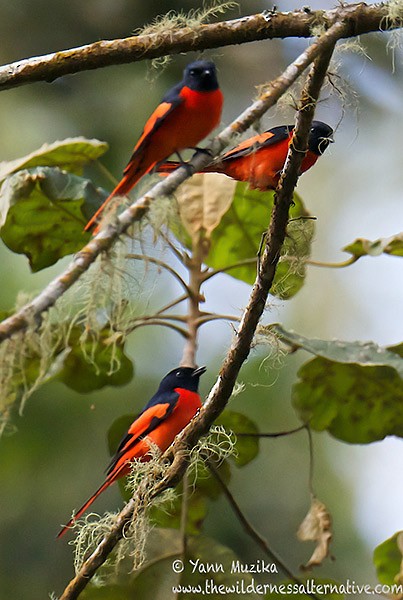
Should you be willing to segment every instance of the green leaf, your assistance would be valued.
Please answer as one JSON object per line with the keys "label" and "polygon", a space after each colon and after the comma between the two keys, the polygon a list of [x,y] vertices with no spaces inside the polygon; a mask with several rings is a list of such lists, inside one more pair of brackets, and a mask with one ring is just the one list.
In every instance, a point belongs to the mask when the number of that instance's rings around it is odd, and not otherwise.
{"label": "green leaf", "polygon": [[[269,333],[273,332],[281,339],[294,349],[303,349],[317,356],[341,363],[351,363],[363,366],[388,366],[396,370],[399,375],[403,378],[403,344],[388,348],[382,347],[372,342],[347,342],[339,340],[331,340],[331,341],[305,337],[294,332],[285,330],[281,325],[275,324],[266,329]],[[265,332],[265,328],[261,328],[261,332]]]}
{"label": "green leaf", "polygon": [[373,561],[376,569],[378,580],[383,584],[391,586],[397,583],[403,583],[403,531],[400,531],[376,547],[373,554]]}
{"label": "green leaf", "polygon": [[72,329],[68,343],[69,349],[63,361],[63,365],[56,377],[72,389],[81,393],[89,392],[100,389],[108,385],[113,386],[122,386],[130,382],[133,376],[133,363],[125,354],[123,345],[111,339],[109,329],[105,328],[101,333],[98,339],[94,340],[88,337],[83,343],[80,339],[82,332],[79,327]]}
{"label": "green leaf", "polygon": [[259,438],[255,437],[241,436],[237,434],[250,433],[255,434],[259,432],[257,425],[248,417],[243,414],[234,411],[226,410],[218,418],[214,424],[223,426],[226,430],[235,432],[236,438],[235,449],[236,453],[233,458],[234,462],[239,466],[243,466],[249,463],[258,455],[259,449]]}
{"label": "green leaf", "polygon": [[14,252],[24,254],[28,257],[31,269],[36,272],[55,263],[60,257],[79,251],[92,235],[83,231],[84,226],[88,218],[106,197],[105,193],[94,187],[90,181],[62,171],[57,168],[39,167],[31,170],[22,170],[8,178],[3,184],[0,195],[0,235],[6,245]]}
{"label": "green leaf", "polygon": [[[253,259],[251,263],[228,270],[228,274],[249,284],[254,282],[256,275],[256,258],[263,235],[267,228],[273,204],[274,192],[261,192],[249,189],[248,184],[238,182],[236,186],[233,201],[229,209],[222,218],[220,223],[213,231],[211,237],[211,250],[205,262],[210,267],[217,269],[225,269],[229,266],[248,259]],[[303,284],[305,273],[304,259],[308,257],[310,252],[310,245],[313,235],[313,221],[309,219],[302,219],[291,221],[288,228],[288,234],[275,278],[273,293],[284,299],[290,298],[300,289]],[[294,204],[290,213],[292,219],[297,219],[308,216],[301,199],[298,195],[294,193]]]}
{"label": "green leaf", "polygon": [[339,439],[352,443],[368,443],[382,439],[388,435],[403,436],[403,414],[401,410],[401,403],[403,399],[403,344],[385,349],[371,342],[347,342],[336,340],[331,341],[307,338],[293,332],[287,331],[280,325],[276,324],[266,328],[261,328],[261,333],[274,334],[294,350],[303,349],[317,356],[302,366],[298,373],[300,381],[293,387],[293,403],[302,421],[310,423],[313,428],[320,431],[326,430]]}
{"label": "green leaf", "polygon": [[357,258],[364,256],[378,256],[383,253],[396,256],[403,256],[403,232],[388,238],[383,238],[373,241],[368,240],[360,237],[350,244],[344,247],[343,251],[347,252]]}
{"label": "green leaf", "polygon": [[337,438],[350,443],[368,443],[382,439],[389,435],[403,436],[403,414],[401,407],[403,400],[403,382],[397,371],[389,366],[362,366],[358,364],[338,363],[318,356],[302,366],[298,373],[300,380],[293,388],[293,403],[302,421],[309,422],[314,429],[319,431],[326,430]]}
{"label": "green leaf", "polygon": [[95,139],[87,139],[83,137],[78,137],[74,138],[68,138],[62,141],[57,141],[51,144],[45,144],[35,151],[25,156],[12,161],[4,162],[0,162],[0,182],[11,174],[24,169],[29,169],[40,166],[55,166],[65,171],[68,171],[77,175],[81,175],[83,171],[83,166],[97,159],[105,153],[108,149],[108,144]]}

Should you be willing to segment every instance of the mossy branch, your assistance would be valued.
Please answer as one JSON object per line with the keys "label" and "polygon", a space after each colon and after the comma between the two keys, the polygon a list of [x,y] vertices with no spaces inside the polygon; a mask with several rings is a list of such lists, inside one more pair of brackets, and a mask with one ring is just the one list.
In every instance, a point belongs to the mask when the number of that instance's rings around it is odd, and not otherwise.
{"label": "mossy branch", "polygon": [[[34,299],[26,304],[17,312],[0,323],[0,343],[18,331],[25,330],[33,319],[39,322],[42,314],[54,305],[63,294],[78,281],[82,274],[86,271],[102,252],[110,250],[122,234],[126,232],[133,223],[140,221],[149,210],[151,204],[158,196],[170,196],[190,175],[190,169],[181,167],[157,184],[120,214],[115,223],[110,223],[97,234],[82,250],[78,252],[65,270],[48,284]],[[334,25],[321,36],[289,65],[282,74],[268,85],[257,100],[253,103],[215,138],[208,148],[211,153],[197,153],[190,162],[195,171],[200,171],[211,161],[211,157],[217,156],[236,134],[242,133],[276,103],[281,96],[285,93],[301,74],[321,52],[346,34],[347,24],[343,22]]]}
{"label": "mossy branch", "polygon": [[58,78],[69,74],[169,55],[209,49],[267,39],[295,37],[313,37],[313,30],[320,25],[324,29],[328,29],[335,24],[342,21],[347,24],[342,37],[351,37],[374,31],[387,27],[391,29],[403,26],[401,20],[390,21],[388,3],[369,5],[362,3],[343,5],[333,10],[323,10],[313,11],[308,8],[287,12],[265,12],[232,20],[210,24],[202,24],[198,26],[164,30],[153,33],[112,40],[104,40],[83,46],[15,62],[0,67],[0,91],[39,81],[51,82]]}
{"label": "mossy branch", "polygon": [[[306,150],[309,130],[319,93],[325,78],[327,69],[335,43],[346,31],[344,24],[339,23],[334,26],[316,42],[316,49],[311,59],[315,59],[302,94],[293,140],[284,169],[273,210],[265,248],[261,259],[257,277],[235,338],[222,365],[219,376],[199,414],[195,418],[182,432],[164,456],[173,461],[161,480],[156,482],[152,496],[157,496],[168,488],[176,485],[183,476],[188,464],[189,456],[188,449],[193,447],[227,405],[241,367],[249,354],[256,329],[265,308],[269,292],[273,282],[285,235],[294,186],[297,180],[304,149]],[[105,561],[123,534],[125,525],[132,517],[135,506],[135,499],[131,499],[121,512],[115,525],[87,560],[61,596],[60,600],[71,600],[77,598],[97,570]],[[237,128],[240,122],[244,125],[246,121],[259,112],[255,103],[243,116],[223,132],[225,136],[230,133],[231,127]],[[314,44],[299,58],[298,65],[305,64],[307,52],[313,50]],[[300,72],[294,63],[293,69],[289,68],[286,72],[288,77],[291,69],[296,77]]]}

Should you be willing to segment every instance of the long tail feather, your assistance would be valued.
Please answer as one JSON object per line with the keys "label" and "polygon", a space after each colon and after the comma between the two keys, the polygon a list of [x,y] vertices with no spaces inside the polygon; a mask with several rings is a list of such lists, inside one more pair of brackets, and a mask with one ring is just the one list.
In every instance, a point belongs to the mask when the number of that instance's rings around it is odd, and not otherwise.
{"label": "long tail feather", "polygon": [[85,231],[88,231],[92,229],[101,214],[112,199],[116,196],[123,196],[127,195],[132,188],[137,182],[140,179],[141,175],[135,179],[127,175],[125,175],[119,183],[91,218],[84,228]]}
{"label": "long tail feather", "polygon": [[90,506],[96,499],[115,479],[108,477],[105,481],[87,501],[83,505],[77,512],[70,520],[61,530],[58,534],[56,538],[61,538],[71,527],[77,519],[79,519]]}

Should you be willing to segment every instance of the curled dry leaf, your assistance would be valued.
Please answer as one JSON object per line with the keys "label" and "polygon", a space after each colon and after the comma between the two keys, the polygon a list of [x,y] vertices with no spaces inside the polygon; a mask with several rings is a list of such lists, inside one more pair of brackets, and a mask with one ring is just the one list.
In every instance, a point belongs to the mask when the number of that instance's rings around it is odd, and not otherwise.
{"label": "curled dry leaf", "polygon": [[317,544],[311,557],[307,563],[300,568],[306,571],[322,564],[323,560],[329,555],[329,546],[332,539],[331,517],[325,505],[316,498],[313,498],[310,509],[300,526],[297,533],[298,539],[302,541],[316,541]]}
{"label": "curled dry leaf", "polygon": [[185,228],[190,235],[193,241],[198,241],[201,231],[208,239],[212,232],[219,224],[223,215],[226,213],[230,206],[234,197],[236,185],[235,181],[221,174],[197,174],[180,186],[176,194],[181,220]]}

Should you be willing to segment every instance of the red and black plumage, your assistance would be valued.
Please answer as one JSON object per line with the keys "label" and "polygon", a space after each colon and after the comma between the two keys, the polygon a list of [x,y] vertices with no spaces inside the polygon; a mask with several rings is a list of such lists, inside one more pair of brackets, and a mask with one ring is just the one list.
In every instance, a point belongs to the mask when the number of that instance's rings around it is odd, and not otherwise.
{"label": "red and black plumage", "polygon": [[218,84],[215,65],[212,61],[201,60],[190,63],[185,69],[183,79],[167,93],[147,121],[140,137],[134,148],[132,155],[124,171],[122,179],[86,225],[85,230],[91,230],[104,209],[113,197],[126,195],[140,179],[144,175],[148,173],[160,162],[166,159],[171,155],[187,148],[193,148],[211,132],[220,123],[223,101],[223,96]]}
{"label": "red and black plumage", "polygon": [[[249,138],[221,156],[201,172],[211,172],[222,173],[236,180],[248,182],[251,188],[264,191],[276,188],[285,162],[294,127],[293,125],[281,125]],[[301,165],[301,174],[313,166],[332,141],[333,130],[330,126],[320,121],[313,121],[309,136],[307,151]],[[170,173],[180,166],[180,162],[168,161],[158,167],[157,171],[166,174]]]}
{"label": "red and black plumage", "polygon": [[58,537],[62,537],[73,524],[89,507],[103,491],[118,479],[128,474],[131,463],[135,458],[145,462],[151,459],[150,448],[156,445],[162,453],[171,445],[177,435],[191,420],[201,407],[201,400],[198,391],[199,378],[206,371],[205,367],[196,368],[184,367],[178,367],[166,375],[162,380],[157,391],[140,414],[134,421],[121,441],[108,467],[105,481],[82,506],[59,533]]}

